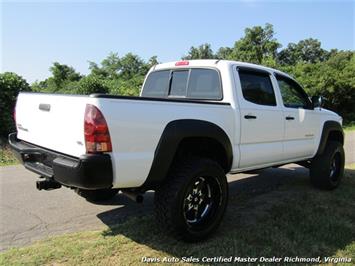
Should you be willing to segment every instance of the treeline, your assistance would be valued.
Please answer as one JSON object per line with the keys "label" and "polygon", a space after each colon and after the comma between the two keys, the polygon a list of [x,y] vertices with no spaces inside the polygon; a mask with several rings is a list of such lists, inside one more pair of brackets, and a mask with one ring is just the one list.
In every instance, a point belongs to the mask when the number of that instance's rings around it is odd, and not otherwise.
{"label": "treeline", "polygon": [[[221,47],[215,52],[211,49],[211,45],[207,43],[196,47],[192,47],[182,59],[222,59],[242,61],[265,65],[285,71],[298,80],[303,86],[309,95],[323,95],[326,99],[326,107],[335,111],[342,115],[346,124],[355,121],[355,51],[341,51],[334,49],[328,51],[322,48],[320,41],[312,38],[302,40],[297,43],[291,43],[282,49],[281,45],[275,37],[272,24],[267,24],[263,27],[259,26],[245,29],[245,33],[243,37],[235,42],[232,47]],[[89,75],[81,75],[73,67],[55,62],[50,68],[51,76],[43,81],[37,81],[30,85],[25,80],[14,73],[0,73],[0,101],[1,125],[0,134],[5,135],[11,130],[12,124],[11,114],[16,97],[19,91],[28,91],[59,93],[85,94],[98,93],[107,93],[121,95],[138,95],[145,75],[151,66],[159,63],[156,56],[151,57],[147,62],[136,55],[129,53],[120,58],[117,53],[110,53],[101,63],[89,62]]]}
{"label": "treeline", "polygon": [[140,87],[143,81],[145,75],[152,66],[158,64],[157,57],[153,56],[146,62],[137,55],[129,53],[120,58],[117,53],[110,53],[101,63],[100,65],[94,62],[89,62],[89,67],[90,73],[86,76],[80,74],[72,67],[55,62],[50,68],[52,75],[44,81],[34,82],[31,86],[32,91],[58,93],[84,94],[99,93],[107,93],[121,95],[130,95],[128,96],[138,95]]}

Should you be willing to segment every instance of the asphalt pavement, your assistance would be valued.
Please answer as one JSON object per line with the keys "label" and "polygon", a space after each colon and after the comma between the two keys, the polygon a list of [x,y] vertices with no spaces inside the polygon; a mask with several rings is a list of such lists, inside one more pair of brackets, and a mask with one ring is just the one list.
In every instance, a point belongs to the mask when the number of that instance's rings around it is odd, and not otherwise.
{"label": "asphalt pavement", "polygon": [[351,131],[349,132],[345,132],[345,141],[344,146],[346,161],[346,163],[350,164],[351,163],[355,163],[355,131]]}
{"label": "asphalt pavement", "polygon": [[[133,216],[146,215],[153,212],[153,192],[146,193],[144,202],[140,204],[133,202],[120,193],[110,201],[100,204],[93,204],[80,197],[72,190],[65,188],[49,191],[38,191],[35,187],[37,175],[24,169],[21,165],[0,167],[0,214],[0,252],[11,247],[28,245],[36,240],[59,234],[87,230],[96,230],[103,229],[124,221]],[[245,191],[255,193],[263,193],[273,190],[280,185],[296,178],[307,178],[309,170],[292,164],[276,169],[271,168],[246,174],[232,175],[228,176],[230,195]]]}

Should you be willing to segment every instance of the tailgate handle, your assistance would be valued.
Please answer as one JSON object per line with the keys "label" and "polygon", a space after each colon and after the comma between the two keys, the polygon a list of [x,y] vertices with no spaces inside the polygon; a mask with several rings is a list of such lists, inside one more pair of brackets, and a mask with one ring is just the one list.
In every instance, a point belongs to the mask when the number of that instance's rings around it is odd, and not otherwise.
{"label": "tailgate handle", "polygon": [[50,111],[51,105],[50,104],[40,103],[39,105],[39,109],[43,111]]}

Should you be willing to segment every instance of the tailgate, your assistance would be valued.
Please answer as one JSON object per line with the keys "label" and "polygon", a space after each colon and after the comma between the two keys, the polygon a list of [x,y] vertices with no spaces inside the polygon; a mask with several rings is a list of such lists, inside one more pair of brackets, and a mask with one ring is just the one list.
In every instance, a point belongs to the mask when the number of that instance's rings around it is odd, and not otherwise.
{"label": "tailgate", "polygon": [[17,100],[16,109],[16,119],[17,135],[18,139],[52,150],[69,155],[77,157],[85,153],[84,130],[84,116],[86,104],[88,100],[87,96],[60,95],[40,93],[20,93]]}

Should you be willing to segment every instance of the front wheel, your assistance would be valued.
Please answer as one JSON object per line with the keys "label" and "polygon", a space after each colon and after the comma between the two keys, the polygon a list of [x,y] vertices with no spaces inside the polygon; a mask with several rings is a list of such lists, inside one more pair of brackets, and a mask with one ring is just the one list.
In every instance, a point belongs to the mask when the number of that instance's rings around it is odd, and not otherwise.
{"label": "front wheel", "polygon": [[228,184],[223,170],[217,163],[209,159],[195,158],[190,160],[178,163],[171,172],[167,178],[166,182],[156,190],[155,197],[155,212],[158,222],[165,231],[175,236],[176,238],[191,242],[199,241],[207,237],[216,230],[221,221],[227,205],[228,191]]}
{"label": "front wheel", "polygon": [[343,147],[340,142],[333,141],[329,141],[324,151],[321,155],[317,155],[312,161],[310,169],[310,175],[311,181],[314,186],[318,188],[330,190],[334,189],[339,185],[342,178],[344,174],[345,156]]}

